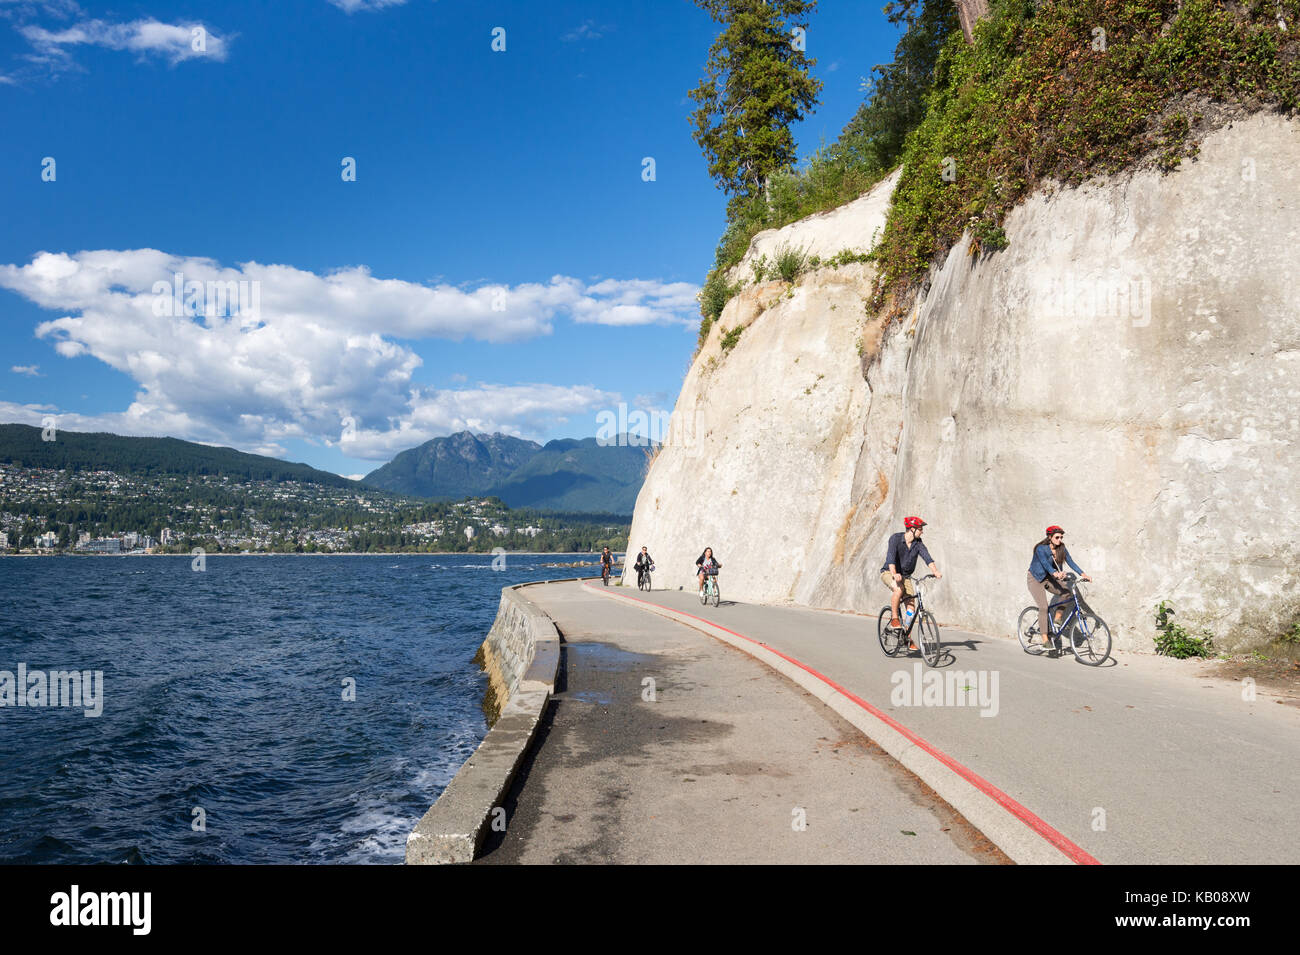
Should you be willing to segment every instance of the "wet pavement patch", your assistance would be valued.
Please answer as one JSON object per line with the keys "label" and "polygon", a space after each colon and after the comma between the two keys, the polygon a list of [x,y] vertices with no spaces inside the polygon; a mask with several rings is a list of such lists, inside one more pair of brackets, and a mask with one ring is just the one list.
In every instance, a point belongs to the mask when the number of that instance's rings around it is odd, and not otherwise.
{"label": "wet pavement patch", "polygon": [[626,670],[636,666],[643,666],[656,660],[656,656],[631,652],[609,643],[597,642],[565,642],[564,649],[570,655],[569,664],[587,670],[604,670],[616,672]]}

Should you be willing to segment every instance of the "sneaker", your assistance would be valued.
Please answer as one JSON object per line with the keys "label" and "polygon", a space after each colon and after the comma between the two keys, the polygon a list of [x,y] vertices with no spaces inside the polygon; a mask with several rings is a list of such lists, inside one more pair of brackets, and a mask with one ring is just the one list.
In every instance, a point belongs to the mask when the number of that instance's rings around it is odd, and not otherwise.
{"label": "sneaker", "polygon": [[902,629],[902,625],[901,620],[897,617],[893,617],[890,622],[888,626],[894,629]]}

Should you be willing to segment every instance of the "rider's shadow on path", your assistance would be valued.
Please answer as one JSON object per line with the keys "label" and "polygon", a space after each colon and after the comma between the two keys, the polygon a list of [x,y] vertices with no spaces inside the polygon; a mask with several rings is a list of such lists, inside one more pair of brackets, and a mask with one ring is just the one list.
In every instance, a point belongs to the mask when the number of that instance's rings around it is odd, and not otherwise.
{"label": "rider's shadow on path", "polygon": [[980,644],[988,641],[972,637],[962,640],[945,640],[941,635],[940,640],[940,658],[935,668],[941,668],[953,665],[957,662],[957,656],[953,653],[951,648],[961,648],[967,651],[978,653]]}

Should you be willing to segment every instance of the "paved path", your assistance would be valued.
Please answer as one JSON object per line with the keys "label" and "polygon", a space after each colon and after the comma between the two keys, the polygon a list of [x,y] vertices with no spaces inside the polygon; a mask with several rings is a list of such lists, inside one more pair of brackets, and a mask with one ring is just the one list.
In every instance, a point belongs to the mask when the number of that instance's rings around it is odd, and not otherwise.
{"label": "paved path", "polygon": [[815,863],[946,863],[1007,862],[1005,857],[920,781],[823,704],[758,661],[695,630],[572,583],[527,588],[527,596],[552,616],[564,636],[562,677],[536,742],[506,805],[508,825],[504,834],[490,837],[478,860],[487,863]]}
{"label": "paved path", "polygon": [[[630,597],[681,610],[721,625],[797,659],[875,707],[986,780],[1103,863],[1300,863],[1300,709],[1260,689],[1253,703],[1243,699],[1242,685],[1207,676],[1201,663],[1122,653],[1112,666],[1081,667],[1070,657],[1051,659],[1025,655],[1016,641],[942,629],[946,654],[939,670],[968,671],[956,685],[978,687],[981,670],[989,689],[996,674],[995,715],[983,716],[975,705],[904,705],[900,687],[925,677],[912,673],[920,657],[888,659],[879,651],[875,618],[826,611],[724,602],[719,608],[703,607],[693,593],[592,588],[609,603],[610,628],[620,627]],[[942,592],[936,587],[931,598],[942,620]]]}

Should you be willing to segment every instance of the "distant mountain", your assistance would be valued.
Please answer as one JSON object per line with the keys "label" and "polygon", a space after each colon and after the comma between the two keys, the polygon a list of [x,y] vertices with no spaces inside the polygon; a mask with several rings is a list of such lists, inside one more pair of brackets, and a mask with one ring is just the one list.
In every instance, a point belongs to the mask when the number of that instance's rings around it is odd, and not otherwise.
{"label": "distant mountain", "polygon": [[470,495],[491,495],[491,488],[507,478],[542,449],[541,444],[500,434],[477,436],[465,431],[445,437],[435,438],[419,446],[400,453],[390,462],[367,475],[361,482],[372,487],[422,497],[460,500]]}
{"label": "distant mountain", "polygon": [[2,424],[0,428],[0,463],[32,468],[79,470],[105,470],[124,474],[217,475],[246,480],[297,481],[334,487],[356,487],[358,482],[299,463],[291,463],[267,456],[251,454],[224,447],[212,447],[173,438],[126,437],[105,433],[86,433],[58,430],[51,441],[42,440],[42,429],[22,424]]}
{"label": "distant mountain", "polygon": [[645,474],[648,448],[625,443],[600,446],[595,438],[555,440],[544,446],[498,434],[490,436],[462,432],[443,438],[437,438],[402,453],[362,480],[369,486],[417,496],[458,500],[473,494],[498,497],[510,507],[585,513],[631,514]]}
{"label": "distant mountain", "polygon": [[563,439],[550,442],[505,480],[493,487],[493,493],[509,506],[583,512],[605,512],[631,515],[647,468],[647,448],[622,445],[599,446],[595,437],[580,439]]}

